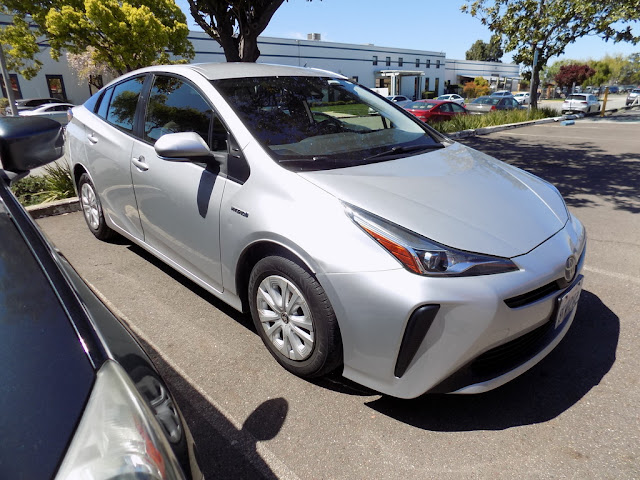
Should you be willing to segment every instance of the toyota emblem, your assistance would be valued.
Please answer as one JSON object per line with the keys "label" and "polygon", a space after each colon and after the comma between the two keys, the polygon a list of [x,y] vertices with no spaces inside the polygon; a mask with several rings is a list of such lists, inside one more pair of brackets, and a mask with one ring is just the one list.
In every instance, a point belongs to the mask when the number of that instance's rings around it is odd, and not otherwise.
{"label": "toyota emblem", "polygon": [[567,258],[565,266],[564,276],[566,281],[569,282],[574,278],[576,271],[577,264],[575,256],[572,255]]}

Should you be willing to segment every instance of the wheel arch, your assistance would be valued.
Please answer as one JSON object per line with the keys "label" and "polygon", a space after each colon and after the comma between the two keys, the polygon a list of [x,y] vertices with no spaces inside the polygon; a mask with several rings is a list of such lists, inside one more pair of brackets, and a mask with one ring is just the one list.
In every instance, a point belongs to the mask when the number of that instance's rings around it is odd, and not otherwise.
{"label": "wheel arch", "polygon": [[73,166],[72,174],[74,183],[74,187],[76,188],[76,193],[80,193],[77,191],[79,182],[82,175],[86,173],[88,175],[92,182],[93,182],[91,175],[87,169],[81,164],[78,163]]}
{"label": "wheel arch", "polygon": [[303,258],[291,248],[283,244],[269,240],[263,240],[248,245],[243,251],[238,259],[235,277],[236,292],[242,303],[242,312],[250,312],[248,298],[248,289],[249,279],[252,271],[257,262],[263,258],[274,255],[281,256],[289,259],[298,263],[312,274],[315,275],[315,269]]}

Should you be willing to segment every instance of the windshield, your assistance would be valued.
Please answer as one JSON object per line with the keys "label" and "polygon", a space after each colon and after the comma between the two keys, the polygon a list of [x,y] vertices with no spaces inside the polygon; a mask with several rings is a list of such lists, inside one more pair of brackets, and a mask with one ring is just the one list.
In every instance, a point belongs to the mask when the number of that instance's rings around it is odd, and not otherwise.
{"label": "windshield", "polygon": [[416,110],[429,110],[436,106],[436,104],[422,101],[417,101],[407,105],[404,107],[405,109]]}
{"label": "windshield", "polygon": [[212,84],[222,94],[257,140],[263,145],[273,158],[287,168],[313,170],[345,167],[381,161],[442,146],[438,136],[402,110],[374,93],[358,85],[343,79],[303,76],[240,78],[213,80]]}
{"label": "windshield", "polygon": [[577,100],[584,101],[586,100],[586,96],[584,95],[580,95],[572,94],[567,97],[567,100]]}

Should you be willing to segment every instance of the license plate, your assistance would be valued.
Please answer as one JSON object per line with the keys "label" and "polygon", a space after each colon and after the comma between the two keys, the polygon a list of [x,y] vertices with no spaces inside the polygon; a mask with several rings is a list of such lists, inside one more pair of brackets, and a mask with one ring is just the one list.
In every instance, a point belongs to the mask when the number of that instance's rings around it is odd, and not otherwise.
{"label": "license plate", "polygon": [[583,277],[581,276],[578,281],[573,284],[571,288],[561,295],[558,299],[558,309],[554,328],[558,328],[566,319],[569,314],[575,309],[578,303],[582,288]]}

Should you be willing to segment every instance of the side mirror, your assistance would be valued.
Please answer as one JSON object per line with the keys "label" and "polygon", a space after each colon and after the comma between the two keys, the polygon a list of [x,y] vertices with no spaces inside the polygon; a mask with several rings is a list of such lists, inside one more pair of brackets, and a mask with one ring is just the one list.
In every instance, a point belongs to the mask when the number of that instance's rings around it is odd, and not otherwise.
{"label": "side mirror", "polygon": [[179,132],[181,133],[165,134],[156,141],[154,148],[158,156],[162,159],[172,161],[190,161],[196,159],[203,159],[203,157],[212,157],[212,153],[206,143],[200,135],[194,132]]}
{"label": "side mirror", "polygon": [[27,172],[35,168],[40,167],[60,158],[63,154],[63,147],[64,141],[62,125],[55,120],[38,117],[6,117],[0,119],[0,159],[4,170],[19,174]]}

